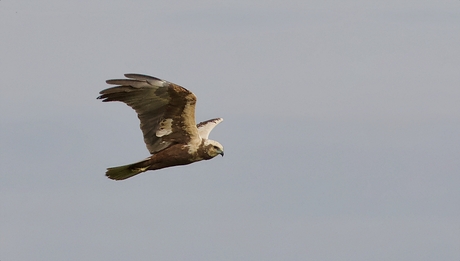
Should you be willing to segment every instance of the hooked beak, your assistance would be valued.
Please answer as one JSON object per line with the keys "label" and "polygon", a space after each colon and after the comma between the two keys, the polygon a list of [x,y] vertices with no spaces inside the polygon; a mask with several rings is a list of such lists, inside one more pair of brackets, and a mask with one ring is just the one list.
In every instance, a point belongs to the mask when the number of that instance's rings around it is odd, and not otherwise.
{"label": "hooked beak", "polygon": [[224,151],[221,151],[220,155],[223,157],[224,155]]}

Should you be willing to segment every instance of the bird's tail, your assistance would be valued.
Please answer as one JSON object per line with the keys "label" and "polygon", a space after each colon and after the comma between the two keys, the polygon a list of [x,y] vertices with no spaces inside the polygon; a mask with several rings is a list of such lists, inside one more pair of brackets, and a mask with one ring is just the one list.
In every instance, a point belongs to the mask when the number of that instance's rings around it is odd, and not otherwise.
{"label": "bird's tail", "polygon": [[106,174],[107,177],[114,180],[123,180],[131,177],[143,172],[147,171],[150,166],[150,158],[145,159],[139,162],[127,165],[115,167],[108,168]]}

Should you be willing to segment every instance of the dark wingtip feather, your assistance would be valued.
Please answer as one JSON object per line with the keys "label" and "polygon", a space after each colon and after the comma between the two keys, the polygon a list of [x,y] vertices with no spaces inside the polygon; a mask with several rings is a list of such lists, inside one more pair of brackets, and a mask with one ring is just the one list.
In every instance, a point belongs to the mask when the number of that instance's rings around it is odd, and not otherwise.
{"label": "dark wingtip feather", "polygon": [[221,118],[215,118],[208,120],[198,123],[197,126],[198,128],[203,126],[210,122],[214,122],[214,123],[218,122],[219,123],[223,121],[223,119]]}
{"label": "dark wingtip feather", "polygon": [[104,102],[113,101],[111,100],[107,97],[106,97],[103,95],[100,96],[95,99],[102,100],[102,102]]}
{"label": "dark wingtip feather", "polygon": [[131,79],[144,80],[150,80],[163,81],[163,80],[156,77],[151,76],[142,74],[132,73],[126,73],[128,74],[124,74],[124,76]]}

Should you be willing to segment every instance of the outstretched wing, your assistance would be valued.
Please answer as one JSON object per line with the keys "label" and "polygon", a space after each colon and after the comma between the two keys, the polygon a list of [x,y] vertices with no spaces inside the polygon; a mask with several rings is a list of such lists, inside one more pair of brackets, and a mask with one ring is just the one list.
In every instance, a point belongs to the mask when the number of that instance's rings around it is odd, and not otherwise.
{"label": "outstretched wing", "polygon": [[193,93],[182,87],[173,83],[150,76],[137,74],[124,74],[128,79],[123,79],[107,80],[107,84],[113,84],[118,86],[106,89],[100,92],[98,99],[103,99],[102,102],[120,101],[125,103],[137,112],[146,145],[151,154],[155,153],[166,148],[175,143],[182,143],[186,144],[194,140],[201,140],[196,126],[195,117],[195,111],[196,97]]}
{"label": "outstretched wing", "polygon": [[199,136],[203,139],[208,139],[208,137],[212,129],[218,124],[224,120],[221,118],[215,118],[206,121],[200,122],[197,126]]}

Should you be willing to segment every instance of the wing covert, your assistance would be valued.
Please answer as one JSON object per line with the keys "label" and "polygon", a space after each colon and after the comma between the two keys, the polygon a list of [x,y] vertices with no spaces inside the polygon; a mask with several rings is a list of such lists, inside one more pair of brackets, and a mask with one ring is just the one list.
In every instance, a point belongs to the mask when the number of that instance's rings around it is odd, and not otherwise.
{"label": "wing covert", "polygon": [[187,143],[194,139],[201,139],[198,133],[195,121],[195,111],[196,97],[193,93],[182,87],[173,83],[151,76],[136,74],[124,74],[128,79],[123,79],[107,80],[107,84],[113,84],[117,86],[106,89],[100,92],[98,99],[102,99],[103,102],[120,101],[125,103],[136,111],[140,120],[140,127],[143,133],[145,143],[151,154],[160,151],[174,143]]}

